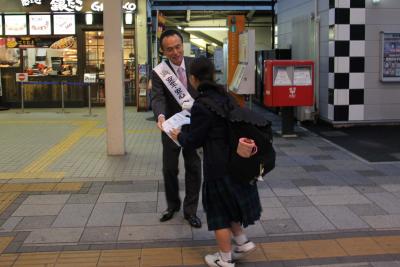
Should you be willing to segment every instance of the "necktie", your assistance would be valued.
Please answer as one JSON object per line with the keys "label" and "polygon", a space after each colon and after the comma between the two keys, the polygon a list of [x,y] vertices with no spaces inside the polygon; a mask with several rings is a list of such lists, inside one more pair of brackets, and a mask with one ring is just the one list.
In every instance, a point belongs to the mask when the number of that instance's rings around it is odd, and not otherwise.
{"label": "necktie", "polygon": [[185,70],[181,67],[179,67],[177,71],[178,77],[178,78],[185,87],[186,89],[187,85],[187,82]]}

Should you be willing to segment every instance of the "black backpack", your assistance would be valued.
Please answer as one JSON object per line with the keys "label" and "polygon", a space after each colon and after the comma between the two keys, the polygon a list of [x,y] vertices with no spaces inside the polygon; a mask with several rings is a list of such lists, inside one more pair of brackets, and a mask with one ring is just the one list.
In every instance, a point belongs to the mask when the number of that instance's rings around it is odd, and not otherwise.
{"label": "black backpack", "polygon": [[[229,95],[230,99],[229,104],[225,107],[218,104],[209,97],[200,97],[196,99],[209,109],[218,115],[226,119],[228,128],[229,147],[230,146],[228,169],[230,176],[237,181],[241,182],[252,183],[256,181],[261,177],[265,175],[275,167],[275,151],[272,145],[272,135],[271,122],[267,120],[259,114],[249,109],[239,106],[233,98]],[[243,158],[236,153],[239,139],[243,137],[253,139],[257,146],[257,153],[248,158]]]}

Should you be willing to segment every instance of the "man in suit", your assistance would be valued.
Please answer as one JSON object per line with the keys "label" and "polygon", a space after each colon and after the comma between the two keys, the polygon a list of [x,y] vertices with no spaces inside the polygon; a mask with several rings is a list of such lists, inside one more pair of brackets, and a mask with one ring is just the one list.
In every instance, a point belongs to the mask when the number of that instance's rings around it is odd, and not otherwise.
{"label": "man in suit", "polygon": [[[179,154],[181,150],[162,130],[162,124],[166,119],[183,110],[181,106],[168,89],[157,73],[153,69],[152,76],[152,109],[157,120],[157,126],[162,132],[162,137],[163,153],[162,158],[164,183],[167,203],[167,209],[160,218],[161,222],[170,220],[180,209],[181,201],[179,196],[178,171]],[[185,195],[183,207],[184,218],[188,221],[190,225],[197,228],[201,228],[201,221],[196,215],[199,198],[199,194],[201,182],[201,162],[199,157],[195,150],[182,149],[185,169]],[[160,44],[162,52],[167,59],[166,63],[179,79],[186,88],[193,99],[197,96],[197,91],[192,88],[188,80],[189,74],[188,70],[191,62],[190,57],[184,57],[183,39],[181,34],[175,30],[167,30],[162,33],[160,37]]]}

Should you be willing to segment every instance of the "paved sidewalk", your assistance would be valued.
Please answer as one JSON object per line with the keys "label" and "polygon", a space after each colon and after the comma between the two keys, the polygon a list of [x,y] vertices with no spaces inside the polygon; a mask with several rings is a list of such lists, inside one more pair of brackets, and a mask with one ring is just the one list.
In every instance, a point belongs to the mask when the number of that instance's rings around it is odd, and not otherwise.
{"label": "paved sidewalk", "polygon": [[[87,109],[67,109],[71,113],[61,114],[54,110],[34,109],[25,114],[16,114],[16,110],[0,111],[0,215],[0,266],[19,266],[18,260],[50,251],[53,260],[36,266],[64,266],[58,260],[63,257],[62,251],[89,253],[94,253],[92,266],[131,266],[107,263],[101,264],[101,255],[109,253],[139,253],[137,266],[163,266],[199,265],[204,251],[213,250],[215,245],[213,234],[207,231],[205,223],[202,229],[193,229],[184,221],[182,213],[167,223],[158,222],[159,214],[166,208],[161,170],[161,149],[160,134],[151,118],[152,112],[138,113],[132,108],[126,109],[126,143],[127,155],[119,157],[106,156],[104,109],[94,109],[95,117],[86,117]],[[258,184],[263,208],[263,214],[260,222],[248,228],[248,235],[260,244],[259,252],[247,260],[254,263],[238,264],[238,266],[308,266],[356,262],[357,266],[399,266],[400,248],[400,162],[382,163],[377,164],[369,163],[301,128],[296,128],[299,138],[287,139],[276,136],[273,142],[277,152],[277,167],[267,176],[265,181]],[[278,246],[280,242],[289,242],[282,244],[285,248],[301,247],[302,256],[295,257],[297,250],[283,250],[285,256],[275,257],[269,254],[273,246]],[[339,240],[347,237],[352,246],[368,237],[368,242],[363,242],[362,253],[355,254]],[[158,250],[167,248],[178,249],[174,252],[181,261],[159,261],[165,253]],[[312,254],[321,244],[341,250],[339,254]],[[280,129],[280,121],[275,115],[262,111],[273,123],[275,132]],[[312,240],[312,250],[308,250],[301,240]],[[85,254],[74,254],[74,258],[86,259]],[[2,265],[2,259],[10,259],[10,265]],[[200,204],[198,213],[206,222]],[[151,255],[148,262],[144,261],[146,255]],[[184,255],[184,250],[196,251]],[[181,191],[184,186],[181,172]],[[184,261],[185,256],[193,261]],[[376,239],[383,238],[381,244]],[[382,242],[388,238],[391,242]],[[145,250],[150,247],[156,250]]]}

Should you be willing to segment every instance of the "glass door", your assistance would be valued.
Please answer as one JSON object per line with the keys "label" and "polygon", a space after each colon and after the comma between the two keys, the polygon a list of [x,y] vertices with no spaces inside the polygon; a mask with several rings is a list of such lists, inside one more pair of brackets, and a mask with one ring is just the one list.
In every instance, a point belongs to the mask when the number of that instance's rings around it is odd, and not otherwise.
{"label": "glass door", "polygon": [[85,46],[86,56],[85,69],[85,73],[96,73],[98,77],[98,82],[97,86],[93,86],[91,92],[91,101],[93,105],[103,104],[105,101],[104,73],[104,40],[103,31],[85,31]]}
{"label": "glass door", "polygon": [[[86,53],[85,68],[85,73],[95,73],[98,75],[99,81],[97,85],[92,87],[91,98],[93,105],[103,105],[105,101],[104,65],[104,36],[103,31],[85,31],[85,49]],[[134,29],[124,29],[123,51],[124,73],[125,95],[125,105],[136,105],[135,74],[135,64],[134,33]]]}

